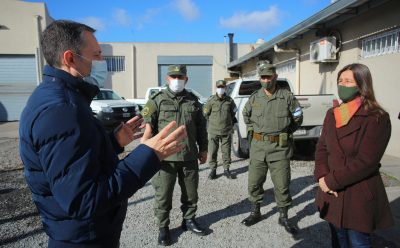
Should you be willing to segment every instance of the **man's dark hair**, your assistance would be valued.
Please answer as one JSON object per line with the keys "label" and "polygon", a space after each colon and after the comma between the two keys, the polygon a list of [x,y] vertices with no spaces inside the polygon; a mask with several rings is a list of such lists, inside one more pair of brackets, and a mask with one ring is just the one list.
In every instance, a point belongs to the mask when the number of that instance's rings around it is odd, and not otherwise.
{"label": "man's dark hair", "polygon": [[92,28],[84,24],[66,20],[58,20],[51,23],[43,32],[41,38],[41,46],[45,60],[50,66],[57,67],[61,67],[61,59],[63,54],[66,50],[70,50],[74,52],[79,54],[81,48],[85,45],[85,41],[83,36],[83,32],[86,31],[93,33],[96,31]]}

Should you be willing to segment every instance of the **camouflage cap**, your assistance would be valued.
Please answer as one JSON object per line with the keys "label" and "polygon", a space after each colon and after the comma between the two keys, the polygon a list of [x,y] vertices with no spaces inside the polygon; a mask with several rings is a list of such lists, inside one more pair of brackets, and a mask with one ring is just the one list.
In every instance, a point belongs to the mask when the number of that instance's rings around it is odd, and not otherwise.
{"label": "camouflage cap", "polygon": [[224,80],[217,80],[216,83],[216,87],[220,87],[221,86],[226,87],[226,81]]}
{"label": "camouflage cap", "polygon": [[167,76],[168,75],[175,75],[186,76],[187,72],[186,67],[186,65],[170,65],[168,68]]}
{"label": "camouflage cap", "polygon": [[271,64],[267,61],[261,61],[257,63],[257,70],[259,75],[262,76],[272,76],[276,74],[276,70],[275,66]]}

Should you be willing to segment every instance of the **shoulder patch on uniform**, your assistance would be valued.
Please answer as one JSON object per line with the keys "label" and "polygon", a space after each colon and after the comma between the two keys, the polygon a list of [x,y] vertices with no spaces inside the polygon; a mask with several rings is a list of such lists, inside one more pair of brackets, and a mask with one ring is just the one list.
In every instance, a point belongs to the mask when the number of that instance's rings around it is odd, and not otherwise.
{"label": "shoulder patch on uniform", "polygon": [[148,115],[150,110],[149,111],[149,107],[144,107],[142,111],[142,115],[145,116],[147,116]]}

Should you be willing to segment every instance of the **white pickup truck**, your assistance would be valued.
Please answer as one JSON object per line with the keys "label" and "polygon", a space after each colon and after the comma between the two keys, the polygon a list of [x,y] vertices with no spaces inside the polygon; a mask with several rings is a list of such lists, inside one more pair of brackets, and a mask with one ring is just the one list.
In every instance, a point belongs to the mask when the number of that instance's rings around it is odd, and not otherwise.
{"label": "white pickup truck", "polygon": [[[303,122],[301,127],[297,131],[292,134],[295,141],[305,141],[312,149],[320,136],[326,111],[333,106],[335,98],[333,94],[311,94],[309,95],[296,95],[297,98],[303,110]],[[242,111],[251,94],[261,87],[259,80],[255,78],[241,78],[231,81],[227,86],[227,94],[231,96],[237,106],[238,111],[237,111],[236,116],[238,123],[234,125],[233,142],[233,151],[236,156],[242,158],[247,158],[249,155],[249,149],[247,135],[247,128],[242,115]],[[291,84],[286,79],[278,78],[277,83],[278,86],[290,89],[293,92]]]}
{"label": "white pickup truck", "polygon": [[[146,98],[127,99],[126,100],[130,102],[134,103],[138,105],[140,110],[141,111],[144,106],[147,102],[149,98],[149,97],[166,88],[167,87],[149,87],[146,92],[145,97]],[[189,88],[184,88],[187,90],[190,92],[191,92],[199,98],[199,102],[203,104],[207,101],[207,98],[203,97],[201,94],[194,90]]]}

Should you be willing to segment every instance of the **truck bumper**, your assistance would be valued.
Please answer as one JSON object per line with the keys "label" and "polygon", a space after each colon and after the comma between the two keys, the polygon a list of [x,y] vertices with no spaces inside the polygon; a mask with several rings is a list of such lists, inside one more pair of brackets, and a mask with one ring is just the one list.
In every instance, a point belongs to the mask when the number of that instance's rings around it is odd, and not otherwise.
{"label": "truck bumper", "polygon": [[293,139],[296,140],[318,139],[321,135],[322,130],[322,126],[303,126],[301,127],[293,133]]}

